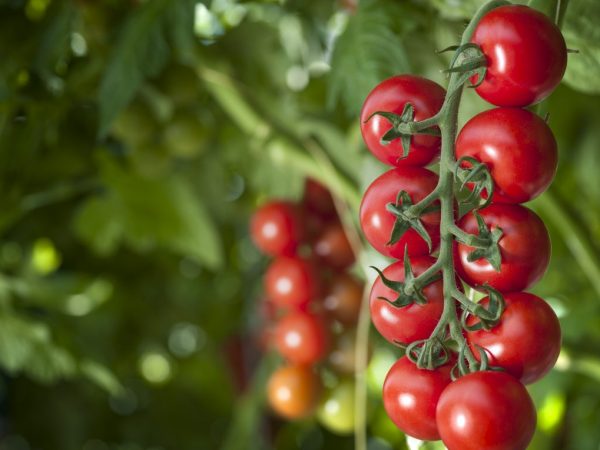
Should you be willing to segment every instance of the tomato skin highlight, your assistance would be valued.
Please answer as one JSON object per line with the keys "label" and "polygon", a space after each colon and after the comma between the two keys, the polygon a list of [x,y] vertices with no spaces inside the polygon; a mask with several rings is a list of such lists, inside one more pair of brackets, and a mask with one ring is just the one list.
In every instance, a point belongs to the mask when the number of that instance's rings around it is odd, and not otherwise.
{"label": "tomato skin highlight", "polygon": [[[438,181],[438,175],[424,168],[416,167],[403,167],[389,170],[374,180],[365,192],[360,209],[360,221],[363,232],[366,238],[375,249],[382,254],[397,259],[403,259],[405,246],[410,256],[427,255],[430,250],[425,240],[413,229],[407,230],[401,238],[394,244],[388,245],[396,217],[386,209],[388,203],[395,203],[399,192],[403,190],[409,194],[413,203],[416,204],[434,190]],[[434,249],[439,243],[439,231],[440,215],[439,211],[422,215],[421,219],[432,240]]]}
{"label": "tomato skin highlight", "polygon": [[[500,271],[496,271],[488,261],[482,258],[471,262],[467,261],[468,255],[475,249],[463,243],[455,243],[454,248],[455,264],[456,270],[460,277],[470,285],[476,287],[487,283],[492,287],[502,292],[523,291],[537,282],[543,275],[548,267],[551,251],[551,245],[548,232],[542,220],[532,211],[520,205],[508,204],[493,204],[478,211],[488,227],[501,228],[503,233],[498,243],[502,259]],[[456,224],[463,230],[471,234],[478,234],[477,222],[473,213],[468,213]]]}
{"label": "tomato skin highlight", "polygon": [[471,41],[480,46],[487,60],[487,72],[483,83],[475,89],[480,97],[496,106],[505,106],[522,107],[537,103],[547,97],[561,81],[566,69],[567,59],[567,50],[565,41],[559,28],[544,14],[532,8],[521,5],[509,5],[496,8],[485,15],[476,27]]}
{"label": "tomato skin highlight", "polygon": [[473,157],[487,166],[495,183],[492,201],[496,203],[523,203],[533,199],[545,191],[552,181],[557,169],[558,157],[556,140],[547,124],[537,115],[527,110],[515,108],[495,108],[478,114],[468,121],[459,133],[456,143],[456,159],[467,156]]}
{"label": "tomato skin highlight", "polygon": [[[524,292],[513,292],[505,295],[506,308],[498,324],[489,331],[481,330],[467,332],[466,338],[472,349],[475,356],[479,359],[479,354],[476,350],[476,345],[486,350],[491,365],[501,367],[524,384],[534,383],[547,374],[555,364],[560,352],[561,338],[561,331],[558,319],[551,307],[542,299],[532,294]],[[472,326],[479,321],[476,317],[470,317],[467,323]],[[489,302],[487,296],[480,302],[486,306]]]}
{"label": "tomato skin highlight", "polygon": [[[381,335],[392,344],[408,344],[414,341],[428,338],[439,320],[443,311],[443,284],[441,280],[433,281],[422,290],[428,302],[421,306],[415,303],[402,307],[397,307],[388,303],[379,296],[392,301],[398,296],[395,292],[384,285],[379,276],[374,283],[370,295],[370,309],[372,322]],[[413,272],[417,277],[435,263],[435,259],[429,256],[410,257]],[[394,281],[404,281],[404,265],[402,261],[397,261],[383,270],[384,277]]]}
{"label": "tomato skin highlight", "polygon": [[391,127],[390,121],[379,115],[371,116],[375,112],[380,111],[391,112],[401,115],[406,103],[410,103],[414,107],[415,113],[414,121],[420,121],[431,117],[439,111],[444,101],[446,92],[441,86],[430,80],[420,77],[409,75],[399,75],[387,79],[376,86],[366,98],[360,114],[362,136],[368,148],[375,157],[386,164],[399,167],[412,166],[425,166],[439,157],[441,141],[439,137],[428,135],[415,135],[411,137],[411,143],[408,156],[402,159],[403,151],[401,139],[396,139],[384,146],[380,141],[382,137]]}
{"label": "tomato skin highlight", "polygon": [[524,386],[513,377],[505,372],[491,371],[484,371],[468,374],[449,384],[440,396],[436,413],[437,426],[443,442],[449,450],[525,450],[532,438],[536,427],[536,411],[532,400]]}
{"label": "tomato skin highlight", "polygon": [[253,215],[251,221],[251,237],[256,246],[264,253],[271,256],[288,255],[294,255],[303,234],[303,226],[298,213],[296,206],[290,202],[282,201],[272,201],[260,207]]}
{"label": "tomato skin highlight", "polygon": [[313,364],[323,359],[329,347],[329,333],[325,323],[320,317],[314,314],[301,311],[295,311],[281,318],[276,327],[275,334],[275,344],[278,351],[281,355],[293,364]]}
{"label": "tomato skin highlight", "polygon": [[267,384],[267,399],[272,409],[279,415],[290,420],[301,419],[310,416],[317,407],[322,389],[320,378],[310,367],[289,365],[279,368],[271,375]]}
{"label": "tomato skin highlight", "polygon": [[266,272],[264,279],[265,291],[268,297],[275,305],[285,308],[304,308],[318,295],[319,289],[319,281],[313,265],[306,260],[298,257],[292,257],[280,256],[272,261]]}
{"label": "tomato skin highlight", "polygon": [[436,409],[439,398],[445,388],[451,381],[450,373],[452,368],[452,364],[447,364],[433,370],[420,369],[404,355],[391,367],[386,377],[383,387],[383,398],[384,406],[388,415],[395,425],[405,433],[415,438],[423,440],[439,440],[440,437],[436,421]]}

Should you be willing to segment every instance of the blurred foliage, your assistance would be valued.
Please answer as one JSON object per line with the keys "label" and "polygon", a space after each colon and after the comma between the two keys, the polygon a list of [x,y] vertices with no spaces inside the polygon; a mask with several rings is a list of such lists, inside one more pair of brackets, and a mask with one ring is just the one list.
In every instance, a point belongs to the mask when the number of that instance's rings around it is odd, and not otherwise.
{"label": "blurred foliage", "polygon": [[[247,218],[256,205],[268,197],[297,197],[307,174],[324,182],[349,206],[349,221],[355,220],[361,189],[383,169],[363,148],[356,120],[364,96],[380,79],[407,70],[445,82],[439,71],[449,60],[434,51],[457,42],[466,19],[482,0],[381,0],[341,1],[129,0],[1,0],[0,9],[0,283],[1,449],[121,450],[168,449],[353,448],[353,439],[336,437],[312,421],[282,425],[263,411],[264,366],[248,381],[257,359],[250,346],[264,263],[247,238]],[[600,190],[597,173],[600,165],[600,70],[599,3],[595,0],[571,0],[563,18],[568,46],[581,52],[570,56],[565,82],[544,106],[560,145],[560,170],[551,191],[533,204],[551,230],[554,253],[550,270],[535,290],[549,300],[562,317],[565,351],[555,372],[532,388],[540,413],[540,428],[531,449],[597,450],[600,440]],[[369,450],[417,448],[386,419],[379,400],[382,377],[396,355],[380,345],[369,368]],[[486,106],[468,91],[461,112],[461,122]],[[552,0],[534,2],[541,8],[556,5]],[[375,261],[368,251],[361,260],[367,265]]]}

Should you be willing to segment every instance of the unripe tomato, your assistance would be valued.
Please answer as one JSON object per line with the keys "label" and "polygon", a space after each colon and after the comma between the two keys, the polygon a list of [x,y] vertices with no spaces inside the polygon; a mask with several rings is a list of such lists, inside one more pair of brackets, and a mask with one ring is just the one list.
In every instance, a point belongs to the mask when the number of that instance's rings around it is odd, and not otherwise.
{"label": "unripe tomato", "polygon": [[274,260],[268,268],[264,278],[265,290],[266,293],[273,303],[280,307],[291,308],[302,308],[315,298],[319,290],[319,282],[313,266],[307,261],[298,257],[292,257],[280,256]]}
{"label": "unripe tomato", "polygon": [[355,417],[355,383],[350,379],[340,381],[338,385],[326,392],[317,410],[317,418],[322,425],[333,433],[343,435],[350,434],[354,431]]}
{"label": "unripe tomato", "polygon": [[[393,344],[409,344],[414,341],[428,338],[437,324],[442,314],[444,305],[443,292],[443,284],[441,280],[434,281],[422,289],[428,303],[421,305],[415,303],[402,307],[396,307],[381,298],[385,298],[391,301],[395,300],[398,294],[383,284],[381,278],[377,278],[373,286],[370,296],[370,308],[372,322],[383,337]],[[428,269],[431,265],[435,263],[435,259],[429,256],[422,256],[410,258],[412,268],[416,277]],[[397,261],[383,271],[384,277],[394,281],[404,281],[404,265],[402,261]]]}
{"label": "unripe tomato", "polygon": [[560,82],[565,72],[567,61],[567,48],[560,30],[546,15],[532,8],[521,5],[506,5],[494,9],[485,15],[478,24],[471,41],[479,45],[487,60],[487,72],[483,83],[475,89],[484,100],[498,106],[509,106],[522,107],[536,103],[547,97]]}
{"label": "unripe tomato", "polygon": [[[395,204],[400,191],[405,190],[409,195],[414,205],[434,190],[438,181],[438,176],[429,170],[419,167],[402,167],[387,171],[372,182],[365,193],[360,208],[360,221],[365,237],[376,250],[384,255],[397,259],[403,259],[405,246],[410,256],[426,255],[430,253],[427,243],[414,229],[408,229],[396,243],[388,245],[394,225],[396,217],[387,210],[387,205],[391,203]],[[421,216],[422,223],[429,234],[435,248],[439,242],[439,234],[440,212],[432,212]]]}
{"label": "unripe tomato", "polygon": [[[498,273],[486,259],[481,258],[471,262],[467,260],[468,256],[475,248],[461,243],[455,244],[455,263],[457,272],[463,280],[472,286],[480,286],[485,283],[502,292],[522,291],[536,283],[543,275],[549,264],[551,249],[550,239],[546,228],[542,220],[532,211],[520,205],[506,204],[493,204],[478,211],[488,227],[501,228],[503,233],[498,243],[501,255],[501,265]],[[458,226],[469,234],[478,234],[477,221],[473,213],[469,213],[458,222]]]}
{"label": "unripe tomato", "polygon": [[441,86],[431,80],[411,75],[398,75],[385,80],[375,87],[368,96],[365,101],[360,115],[362,136],[368,148],[374,156],[386,164],[399,167],[412,166],[424,166],[430,163],[439,156],[441,142],[439,137],[424,134],[411,136],[411,143],[408,156],[402,159],[403,151],[401,139],[395,139],[387,145],[381,144],[381,139],[387,131],[391,129],[391,124],[387,119],[379,115],[371,117],[374,112],[382,111],[395,113],[401,115],[406,104],[410,103],[415,110],[414,121],[420,121],[426,119],[436,114],[443,104],[446,92]]}
{"label": "unripe tomato", "polygon": [[525,450],[532,438],[536,427],[536,409],[525,387],[513,377],[505,372],[491,371],[482,371],[466,375],[448,385],[439,398],[436,414],[436,421],[441,438],[448,450],[481,450],[485,449],[504,450]]}
{"label": "unripe tomato", "polygon": [[[487,351],[491,365],[501,367],[523,383],[528,384],[536,382],[549,372],[556,362],[560,353],[561,339],[561,331],[558,319],[551,307],[542,299],[532,294],[524,292],[514,292],[505,295],[506,308],[498,324],[489,331],[483,330],[468,332],[466,337],[476,357],[479,358],[479,354],[476,350],[476,346],[481,347]],[[478,318],[471,316],[467,323],[473,325],[478,322]],[[480,302],[485,306],[490,302],[487,297]]]}
{"label": "unripe tomato", "polygon": [[296,311],[289,314],[281,318],[276,327],[275,335],[276,347],[279,353],[290,362],[296,364],[312,364],[321,360],[325,355],[329,347],[329,333],[325,324],[321,318],[313,314],[300,311]]}
{"label": "unripe tomato", "polygon": [[303,227],[296,206],[290,202],[282,201],[272,201],[260,207],[253,215],[251,221],[251,236],[256,246],[263,252],[269,255],[275,256],[282,255],[292,255],[298,246],[303,233]]}
{"label": "unripe tomato", "polygon": [[495,108],[481,113],[469,120],[459,133],[456,144],[456,158],[473,157],[486,165],[494,181],[493,203],[523,203],[533,199],[545,191],[554,178],[557,166],[557,145],[551,130],[539,116],[527,110],[515,108]]}
{"label": "unripe tomato", "polygon": [[304,366],[296,366],[292,365],[282,367],[275,371],[271,376],[267,385],[267,393],[268,401],[271,407],[276,413],[285,418],[292,420],[305,418],[313,413],[318,404],[321,392],[321,383],[319,377],[311,368]]}
{"label": "unripe tomato", "polygon": [[117,138],[122,140],[127,144],[133,146],[138,146],[146,144],[152,141],[158,127],[157,122],[152,113],[143,103],[135,101],[119,114],[112,125],[112,132]]}
{"label": "unripe tomato", "polygon": [[207,131],[202,123],[198,120],[190,113],[181,113],[174,116],[164,129],[163,136],[164,143],[172,155],[184,158],[191,158],[196,156],[201,153],[204,149],[207,137]]}
{"label": "unripe tomato", "polygon": [[405,356],[399,359],[390,369],[386,377],[383,387],[383,396],[384,406],[388,415],[397,427],[410,436],[423,440],[440,440],[436,422],[436,409],[439,398],[445,388],[451,381],[450,373],[452,368],[452,362],[432,370],[420,369]]}

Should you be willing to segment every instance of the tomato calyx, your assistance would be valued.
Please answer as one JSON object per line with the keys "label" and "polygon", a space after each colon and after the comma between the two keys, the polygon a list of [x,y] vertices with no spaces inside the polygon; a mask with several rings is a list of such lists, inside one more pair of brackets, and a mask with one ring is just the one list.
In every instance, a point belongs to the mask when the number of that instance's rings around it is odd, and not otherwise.
{"label": "tomato calyx", "polygon": [[485,259],[491,264],[495,271],[499,272],[501,267],[502,260],[499,245],[499,241],[503,235],[503,229],[497,226],[490,229],[476,209],[471,212],[477,220],[478,228],[478,234],[476,235],[467,233],[457,226],[453,224],[450,228],[451,233],[455,236],[458,241],[468,246],[476,248],[466,257],[469,262],[473,262],[481,259]]}
{"label": "tomato calyx", "polygon": [[442,340],[436,336],[429,339],[416,341],[409,344],[405,349],[405,356],[420,369],[433,370],[447,363],[450,359],[450,352],[447,348]]}
{"label": "tomato calyx", "polygon": [[398,158],[398,162],[408,157],[410,148],[412,135],[417,134],[425,134],[435,136],[440,136],[440,132],[438,128],[434,126],[423,127],[418,125],[421,123],[414,121],[415,113],[414,106],[407,102],[405,105],[401,114],[384,111],[377,111],[370,115],[365,121],[366,124],[373,116],[378,115],[384,117],[392,126],[380,139],[381,145],[388,145],[397,138],[401,139],[403,154]]}
{"label": "tomato calyx", "polygon": [[461,87],[468,80],[472,80],[468,87],[475,88],[482,84],[486,76],[488,63],[487,58],[480,47],[474,43],[468,43],[458,46],[451,46],[441,51],[454,50],[454,54],[449,68],[444,70],[444,73],[450,74],[455,73],[459,74],[457,85]]}
{"label": "tomato calyx", "polygon": [[[471,332],[483,329],[489,331],[498,324],[506,307],[506,303],[503,295],[497,290],[486,284],[481,287],[488,293],[489,301],[486,308],[481,303],[473,304],[469,304],[468,307],[463,308],[463,312],[461,316],[461,326],[467,331]],[[471,325],[467,324],[470,316],[474,316],[478,318],[477,322]]]}
{"label": "tomato calyx", "polygon": [[[465,195],[459,202],[459,218],[471,210],[484,208],[491,203],[494,187],[494,182],[487,165],[470,156],[462,156],[456,163],[454,171],[455,180],[460,184],[458,188],[458,193]],[[483,195],[485,191],[485,198]]]}
{"label": "tomato calyx", "polygon": [[[405,251],[404,260],[404,281],[397,281],[387,278],[382,271],[375,267],[371,266],[378,274],[383,284],[397,294],[396,299],[392,300],[385,297],[376,297],[379,299],[387,302],[395,307],[399,308],[414,304],[424,305],[428,302],[423,291],[424,287],[442,277],[440,272],[429,273],[433,270],[428,270],[417,277],[415,277],[407,251]],[[433,265],[431,269],[436,269]]]}
{"label": "tomato calyx", "polygon": [[439,208],[435,205],[431,205],[427,207],[419,214],[415,214],[415,210],[414,205],[410,196],[405,190],[399,192],[395,203],[388,203],[386,206],[387,211],[393,214],[396,218],[392,230],[390,238],[387,245],[392,245],[398,242],[405,232],[412,228],[423,238],[427,244],[430,252],[432,249],[432,240],[420,219],[420,215],[433,212]]}

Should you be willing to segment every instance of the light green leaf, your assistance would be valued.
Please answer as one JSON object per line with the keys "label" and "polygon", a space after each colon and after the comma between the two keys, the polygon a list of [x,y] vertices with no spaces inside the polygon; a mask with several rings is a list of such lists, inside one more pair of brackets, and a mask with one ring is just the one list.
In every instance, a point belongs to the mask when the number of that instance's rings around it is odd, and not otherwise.
{"label": "light green leaf", "polygon": [[116,396],[123,392],[124,388],[120,382],[112,372],[106,367],[92,360],[84,360],[79,363],[79,369],[82,374],[83,375],[95,384],[103,389],[111,395]]}
{"label": "light green leaf", "polygon": [[564,79],[566,83],[577,90],[589,93],[600,93],[600,28],[598,24],[600,20],[600,3],[596,0],[579,0],[569,2],[563,25],[563,31],[568,47],[579,51],[579,53],[569,55],[569,59]]}
{"label": "light green leaf", "polygon": [[[410,64],[402,43],[394,31],[395,19],[402,10],[392,2],[385,2],[377,0],[365,0],[360,2],[357,13],[350,17],[345,30],[336,42],[332,58],[329,80],[328,102],[329,108],[334,107],[341,99],[349,113],[355,114],[359,111],[366,96],[375,85],[385,78],[395,74],[410,71]],[[402,20],[410,20],[406,17]]]}

